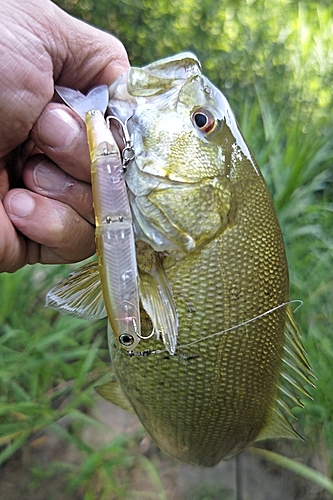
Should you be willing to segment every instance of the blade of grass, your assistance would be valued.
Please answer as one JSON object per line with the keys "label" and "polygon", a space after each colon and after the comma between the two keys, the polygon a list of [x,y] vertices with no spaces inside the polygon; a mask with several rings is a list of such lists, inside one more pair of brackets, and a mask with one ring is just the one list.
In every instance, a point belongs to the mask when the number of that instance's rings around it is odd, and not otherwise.
{"label": "blade of grass", "polygon": [[254,454],[259,456],[267,460],[290,470],[291,471],[316,484],[330,493],[333,494],[333,481],[329,478],[315,470],[309,467],[294,460],[271,451],[262,449],[261,448],[249,447],[250,451]]}

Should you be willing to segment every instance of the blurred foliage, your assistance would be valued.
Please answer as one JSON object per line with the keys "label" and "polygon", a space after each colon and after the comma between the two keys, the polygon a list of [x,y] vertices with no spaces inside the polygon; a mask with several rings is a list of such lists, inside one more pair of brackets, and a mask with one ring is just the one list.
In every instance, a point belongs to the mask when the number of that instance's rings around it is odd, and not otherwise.
{"label": "blurred foliage", "polygon": [[260,86],[272,102],[276,102],[281,107],[289,101],[291,95],[297,99],[305,110],[309,107],[319,110],[328,109],[332,99],[331,84],[333,77],[333,60],[332,31],[333,3],[323,1],[269,0],[207,0],[200,2],[192,0],[56,0],[58,4],[70,13],[113,33],[124,43],[133,65],[143,65],[162,57],[185,50],[194,51],[201,61],[207,76],[219,87],[223,89],[231,100],[237,102],[240,89],[246,89],[246,94],[254,96],[254,86]]}
{"label": "blurred foliage", "polygon": [[[305,302],[296,314],[312,366],[318,378],[313,402],[306,402],[306,409],[298,411],[299,429],[309,442],[300,445],[311,457],[311,449],[323,456],[333,471],[333,393],[332,388],[333,344],[332,328],[333,320],[333,201],[332,85],[333,77],[333,3],[329,1],[265,0],[112,0],[56,0],[57,4],[75,16],[113,33],[124,43],[133,65],[140,66],[176,52],[190,50],[197,54],[202,63],[204,72],[229,98],[245,137],[257,159],[273,196],[285,238],[291,277],[291,296]],[[119,467],[131,467],[133,463],[127,444],[120,439],[97,450],[91,449],[80,440],[80,425],[89,420],[87,411],[93,403],[92,386],[107,372],[108,355],[103,323],[91,324],[71,318],[62,317],[42,307],[45,290],[63,274],[63,268],[38,268],[33,270],[26,268],[13,275],[0,274],[0,462],[6,459],[34,433],[48,425],[63,432],[87,457],[82,465],[69,471],[70,485],[76,489],[78,479],[86,487],[86,498],[94,498],[92,477],[97,474],[105,487],[99,498],[108,498],[107,471],[112,470],[110,485],[116,489],[114,481]],[[78,423],[65,432],[61,423],[65,420]],[[157,481],[153,467],[146,461],[143,465]],[[164,493],[160,484],[157,489],[161,499]],[[123,494],[119,485],[118,499]]]}

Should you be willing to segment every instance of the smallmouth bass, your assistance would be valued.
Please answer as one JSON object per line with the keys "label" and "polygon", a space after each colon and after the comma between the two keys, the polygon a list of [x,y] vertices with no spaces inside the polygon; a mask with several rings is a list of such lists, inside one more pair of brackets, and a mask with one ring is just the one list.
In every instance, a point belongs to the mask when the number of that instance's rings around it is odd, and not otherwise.
{"label": "smallmouth bass", "polygon": [[[114,375],[112,381],[96,389],[100,394],[122,407],[135,412],[155,442],[170,455],[189,464],[211,466],[238,453],[254,441],[271,437],[299,437],[290,423],[292,406],[303,406],[299,398],[309,396],[305,388],[313,376],[304,351],[290,305],[288,271],[283,240],[271,197],[256,163],[240,132],[227,100],[201,72],[200,63],[193,54],[183,53],[151,64],[143,68],[132,68],[109,88],[108,114],[126,125],[134,150],[134,156],[123,175],[126,183],[136,244],[137,286],[140,299],[140,330],[125,337],[109,328],[108,336]],[[48,294],[47,304],[65,313],[87,318],[106,316],[100,280],[101,267],[94,263],[86,265],[55,286]]]}

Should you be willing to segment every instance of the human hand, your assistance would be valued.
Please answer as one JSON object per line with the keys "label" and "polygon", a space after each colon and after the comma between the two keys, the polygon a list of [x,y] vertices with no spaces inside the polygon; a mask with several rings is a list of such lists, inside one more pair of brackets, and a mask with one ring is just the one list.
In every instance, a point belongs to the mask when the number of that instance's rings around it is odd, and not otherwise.
{"label": "human hand", "polygon": [[128,69],[129,65],[125,51],[121,43],[113,37],[71,17],[48,0],[41,2],[37,0],[2,0],[0,27],[0,65],[2,69],[0,84],[0,213],[0,271],[12,272],[25,265],[38,262],[47,263],[61,263],[79,261],[93,254],[95,250],[92,201],[90,182],[90,163],[84,122],[72,111],[61,104],[50,103],[53,96],[55,83],[85,92],[94,86],[101,84],[109,84]]}

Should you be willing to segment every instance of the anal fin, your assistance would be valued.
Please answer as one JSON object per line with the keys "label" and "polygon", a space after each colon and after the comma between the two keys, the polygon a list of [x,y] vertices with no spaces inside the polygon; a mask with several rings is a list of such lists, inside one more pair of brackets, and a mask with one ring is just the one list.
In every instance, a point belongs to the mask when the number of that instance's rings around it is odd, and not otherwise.
{"label": "anal fin", "polygon": [[296,431],[284,415],[277,409],[275,409],[273,414],[270,419],[268,425],[266,425],[256,438],[256,441],[262,440],[270,438],[282,438],[280,437],[295,439],[303,439],[301,435]]}

